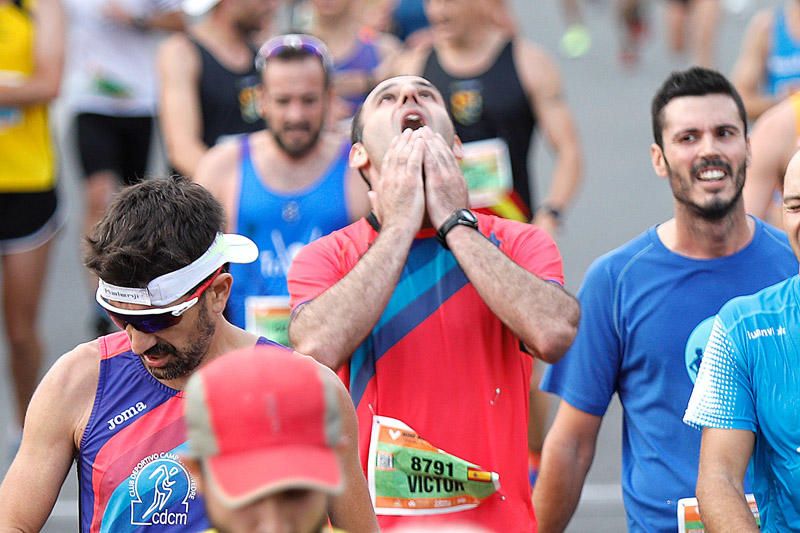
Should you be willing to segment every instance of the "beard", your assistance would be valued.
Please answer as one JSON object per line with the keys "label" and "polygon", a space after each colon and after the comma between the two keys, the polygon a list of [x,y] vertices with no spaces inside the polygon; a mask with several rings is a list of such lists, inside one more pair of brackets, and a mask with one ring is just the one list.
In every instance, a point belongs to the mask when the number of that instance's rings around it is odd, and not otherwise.
{"label": "beard", "polygon": [[310,133],[307,141],[300,144],[289,144],[285,142],[280,132],[269,130],[280,149],[288,156],[293,159],[300,159],[310,152],[316,145],[321,134],[321,128],[314,131],[309,123],[295,124],[289,128],[285,128],[281,131],[285,132],[289,129],[302,130]]}
{"label": "beard", "polygon": [[207,353],[215,332],[215,324],[211,319],[207,311],[205,299],[202,297],[196,325],[196,331],[191,337],[191,343],[183,350],[179,350],[174,346],[165,342],[159,342],[142,355],[165,356],[171,356],[171,360],[163,367],[152,368],[145,364],[145,368],[157,379],[168,381],[188,376],[200,365]]}
{"label": "beard", "polygon": [[[690,210],[694,214],[707,221],[718,221],[728,216],[741,199],[747,166],[743,164],[736,169],[735,174],[733,169],[728,163],[717,157],[705,159],[691,167],[688,179],[674,171],[666,160],[668,175],[675,199]],[[735,192],[731,198],[722,198],[716,195],[709,203],[699,204],[691,199],[691,187],[696,175],[708,167],[723,168],[728,175],[733,177]]]}

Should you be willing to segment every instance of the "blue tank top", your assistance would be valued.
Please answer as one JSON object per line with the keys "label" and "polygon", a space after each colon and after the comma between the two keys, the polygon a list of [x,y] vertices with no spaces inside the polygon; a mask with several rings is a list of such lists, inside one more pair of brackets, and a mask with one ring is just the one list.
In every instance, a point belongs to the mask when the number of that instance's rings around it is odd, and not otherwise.
{"label": "blue tank top", "polygon": [[[99,338],[100,354],[99,378],[93,409],[81,440],[77,466],[79,482],[79,519],[81,532],[107,532],[120,533],[141,531],[158,532],[201,531],[209,527],[201,497],[197,493],[194,481],[181,461],[180,455],[186,452],[186,430],[183,418],[183,392],[168,387],[153,377],[131,349],[129,339],[123,331]],[[278,345],[262,337],[256,343]]]}
{"label": "blue tank top", "polygon": [[350,143],[344,143],[339,153],[327,170],[316,182],[301,190],[289,193],[275,191],[266,186],[254,166],[251,158],[249,136],[241,139],[241,158],[240,171],[241,181],[237,221],[235,232],[248,237],[256,243],[260,251],[258,261],[248,264],[230,264],[230,271],[234,280],[227,308],[228,319],[237,326],[245,327],[245,301],[248,296],[289,296],[286,278],[291,261],[303,246],[320,237],[349,224],[350,220],[345,189]]}
{"label": "blue tank top", "polygon": [[775,12],[771,49],[767,61],[767,75],[765,87],[766,92],[772,96],[778,96],[789,90],[800,85],[800,43],[792,37],[787,23],[785,7],[778,7]]}
{"label": "blue tank top", "polygon": [[[366,72],[371,74],[377,67],[380,62],[380,58],[377,46],[373,38],[363,35],[358,35],[356,47],[352,54],[347,58],[334,64],[334,73],[349,72]],[[343,97],[351,106],[351,113],[355,113],[356,109],[365,101],[368,91],[355,95]]]}

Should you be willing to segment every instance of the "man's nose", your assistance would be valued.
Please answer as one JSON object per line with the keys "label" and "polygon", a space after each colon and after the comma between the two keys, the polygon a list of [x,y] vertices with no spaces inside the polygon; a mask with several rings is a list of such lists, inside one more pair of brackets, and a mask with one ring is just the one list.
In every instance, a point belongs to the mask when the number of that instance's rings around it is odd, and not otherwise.
{"label": "man's nose", "polygon": [[718,143],[715,135],[708,133],[710,134],[703,135],[699,143],[700,151],[700,156],[718,155],[719,153]]}
{"label": "man's nose", "polygon": [[417,88],[410,84],[405,86],[401,90],[400,95],[400,99],[402,103],[407,103],[410,99],[414,103],[418,103],[418,95]]}
{"label": "man's nose", "polygon": [[129,338],[132,351],[137,354],[140,355],[144,353],[157,344],[157,340],[154,335],[142,332],[134,328],[132,325],[128,324],[125,329],[125,331]]}

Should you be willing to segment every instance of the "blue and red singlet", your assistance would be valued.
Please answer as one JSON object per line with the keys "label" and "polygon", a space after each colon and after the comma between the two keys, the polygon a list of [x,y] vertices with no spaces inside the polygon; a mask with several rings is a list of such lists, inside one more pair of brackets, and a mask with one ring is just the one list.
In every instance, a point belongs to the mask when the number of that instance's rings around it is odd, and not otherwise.
{"label": "blue and red singlet", "polygon": [[[186,452],[186,428],[183,419],[183,392],[166,386],[151,375],[136,354],[132,352],[127,335],[123,331],[98,339],[100,350],[100,370],[94,405],[80,444],[77,462],[80,500],[79,517],[81,532],[123,532],[202,531],[210,527],[202,499],[196,492],[195,483],[182,462],[181,455]],[[262,337],[257,344],[275,344]]]}

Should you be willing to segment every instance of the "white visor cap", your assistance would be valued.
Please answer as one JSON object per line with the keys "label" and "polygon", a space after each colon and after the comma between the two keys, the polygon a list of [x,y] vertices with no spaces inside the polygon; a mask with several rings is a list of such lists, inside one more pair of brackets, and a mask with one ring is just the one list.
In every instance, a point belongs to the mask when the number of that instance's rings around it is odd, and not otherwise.
{"label": "white visor cap", "polygon": [[160,276],[149,282],[146,288],[131,288],[116,286],[99,280],[98,295],[107,300],[150,306],[164,306],[180,298],[226,263],[251,263],[258,258],[259,250],[253,241],[243,235],[218,233],[207,251],[192,263],[178,270]]}
{"label": "white visor cap", "polygon": [[182,9],[188,16],[201,16],[221,1],[219,0],[183,0],[181,4]]}

